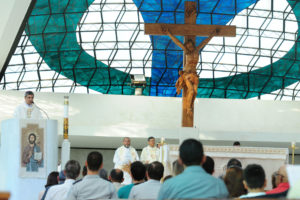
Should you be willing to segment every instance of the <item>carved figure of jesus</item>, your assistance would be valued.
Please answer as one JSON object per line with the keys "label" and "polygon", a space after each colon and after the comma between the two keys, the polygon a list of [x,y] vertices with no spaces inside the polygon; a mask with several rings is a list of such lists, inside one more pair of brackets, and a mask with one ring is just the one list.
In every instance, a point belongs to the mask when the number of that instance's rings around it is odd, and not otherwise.
{"label": "carved figure of jesus", "polygon": [[171,38],[173,42],[181,48],[184,52],[185,60],[183,68],[184,70],[179,72],[180,77],[178,79],[175,86],[176,86],[177,90],[176,91],[178,95],[180,94],[182,89],[185,87],[187,88],[187,107],[188,105],[187,114],[189,116],[193,115],[193,109],[194,101],[197,95],[197,91],[199,82],[199,78],[196,71],[196,67],[199,61],[199,52],[214,36],[218,34],[219,30],[217,29],[207,38],[197,46],[195,45],[194,41],[190,39],[188,40],[183,44],[174,36],[172,34],[165,25],[162,24],[161,27],[162,31],[166,33]]}

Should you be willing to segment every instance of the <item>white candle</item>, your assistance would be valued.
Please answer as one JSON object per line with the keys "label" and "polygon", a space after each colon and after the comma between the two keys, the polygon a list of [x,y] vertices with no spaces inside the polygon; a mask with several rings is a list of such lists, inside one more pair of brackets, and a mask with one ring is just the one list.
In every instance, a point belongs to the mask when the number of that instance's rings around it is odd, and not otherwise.
{"label": "white candle", "polygon": [[69,98],[70,97],[66,96],[64,98],[64,118],[68,118],[69,116]]}
{"label": "white candle", "polygon": [[296,142],[294,141],[292,142],[291,143],[292,148],[295,148]]}

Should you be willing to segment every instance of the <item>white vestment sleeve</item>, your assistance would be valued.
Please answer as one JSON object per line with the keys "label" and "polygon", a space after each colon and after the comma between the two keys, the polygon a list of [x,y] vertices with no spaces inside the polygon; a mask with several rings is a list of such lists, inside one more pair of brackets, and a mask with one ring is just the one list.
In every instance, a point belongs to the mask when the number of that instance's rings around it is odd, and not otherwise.
{"label": "white vestment sleeve", "polygon": [[119,147],[116,151],[114,156],[113,161],[115,164],[115,169],[116,167],[120,167],[120,166],[128,164],[126,160],[125,161],[123,157],[122,159],[119,155],[120,148]]}
{"label": "white vestment sleeve", "polygon": [[23,109],[23,107],[24,106],[20,105],[16,107],[14,113],[14,118],[18,119],[25,118],[25,116],[23,116],[23,111],[22,113]]}
{"label": "white vestment sleeve", "polygon": [[113,161],[115,164],[116,165],[122,165],[120,163],[119,152],[118,154],[119,150],[119,147],[115,152],[114,156]]}
{"label": "white vestment sleeve", "polygon": [[17,107],[14,112],[13,116],[15,119],[19,118],[18,115],[19,117],[18,111],[18,107]]}

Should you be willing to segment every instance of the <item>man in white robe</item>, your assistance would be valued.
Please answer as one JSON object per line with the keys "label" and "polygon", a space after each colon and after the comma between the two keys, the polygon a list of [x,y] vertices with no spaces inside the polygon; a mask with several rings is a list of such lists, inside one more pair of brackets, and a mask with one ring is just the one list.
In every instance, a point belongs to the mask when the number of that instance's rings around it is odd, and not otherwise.
{"label": "man in white robe", "polygon": [[15,110],[14,114],[14,118],[21,119],[43,119],[40,109],[34,104],[34,95],[32,91],[28,91],[26,92],[25,93],[25,102],[18,106]]}
{"label": "man in white robe", "polygon": [[141,162],[143,162],[145,164],[149,164],[155,161],[158,161],[159,159],[159,149],[156,147],[155,142],[155,138],[151,136],[151,137],[148,138],[148,146],[143,148],[141,155]]}
{"label": "man in white robe", "polygon": [[116,151],[114,155],[113,161],[115,164],[114,168],[116,169],[120,169],[123,171],[124,175],[124,180],[122,184],[128,185],[126,184],[131,184],[132,180],[130,174],[130,164],[134,162],[139,160],[139,157],[135,149],[131,146],[130,145],[131,142],[129,137],[125,137],[123,140],[123,146],[119,147]]}

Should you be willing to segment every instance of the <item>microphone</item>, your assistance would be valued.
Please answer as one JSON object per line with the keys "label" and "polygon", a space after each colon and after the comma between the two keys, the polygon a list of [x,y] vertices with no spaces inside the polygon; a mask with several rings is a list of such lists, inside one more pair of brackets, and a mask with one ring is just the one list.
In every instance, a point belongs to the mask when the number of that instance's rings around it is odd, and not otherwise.
{"label": "microphone", "polygon": [[31,103],[33,104],[41,111],[45,114],[48,120],[49,120],[49,117],[47,113],[33,102]]}

